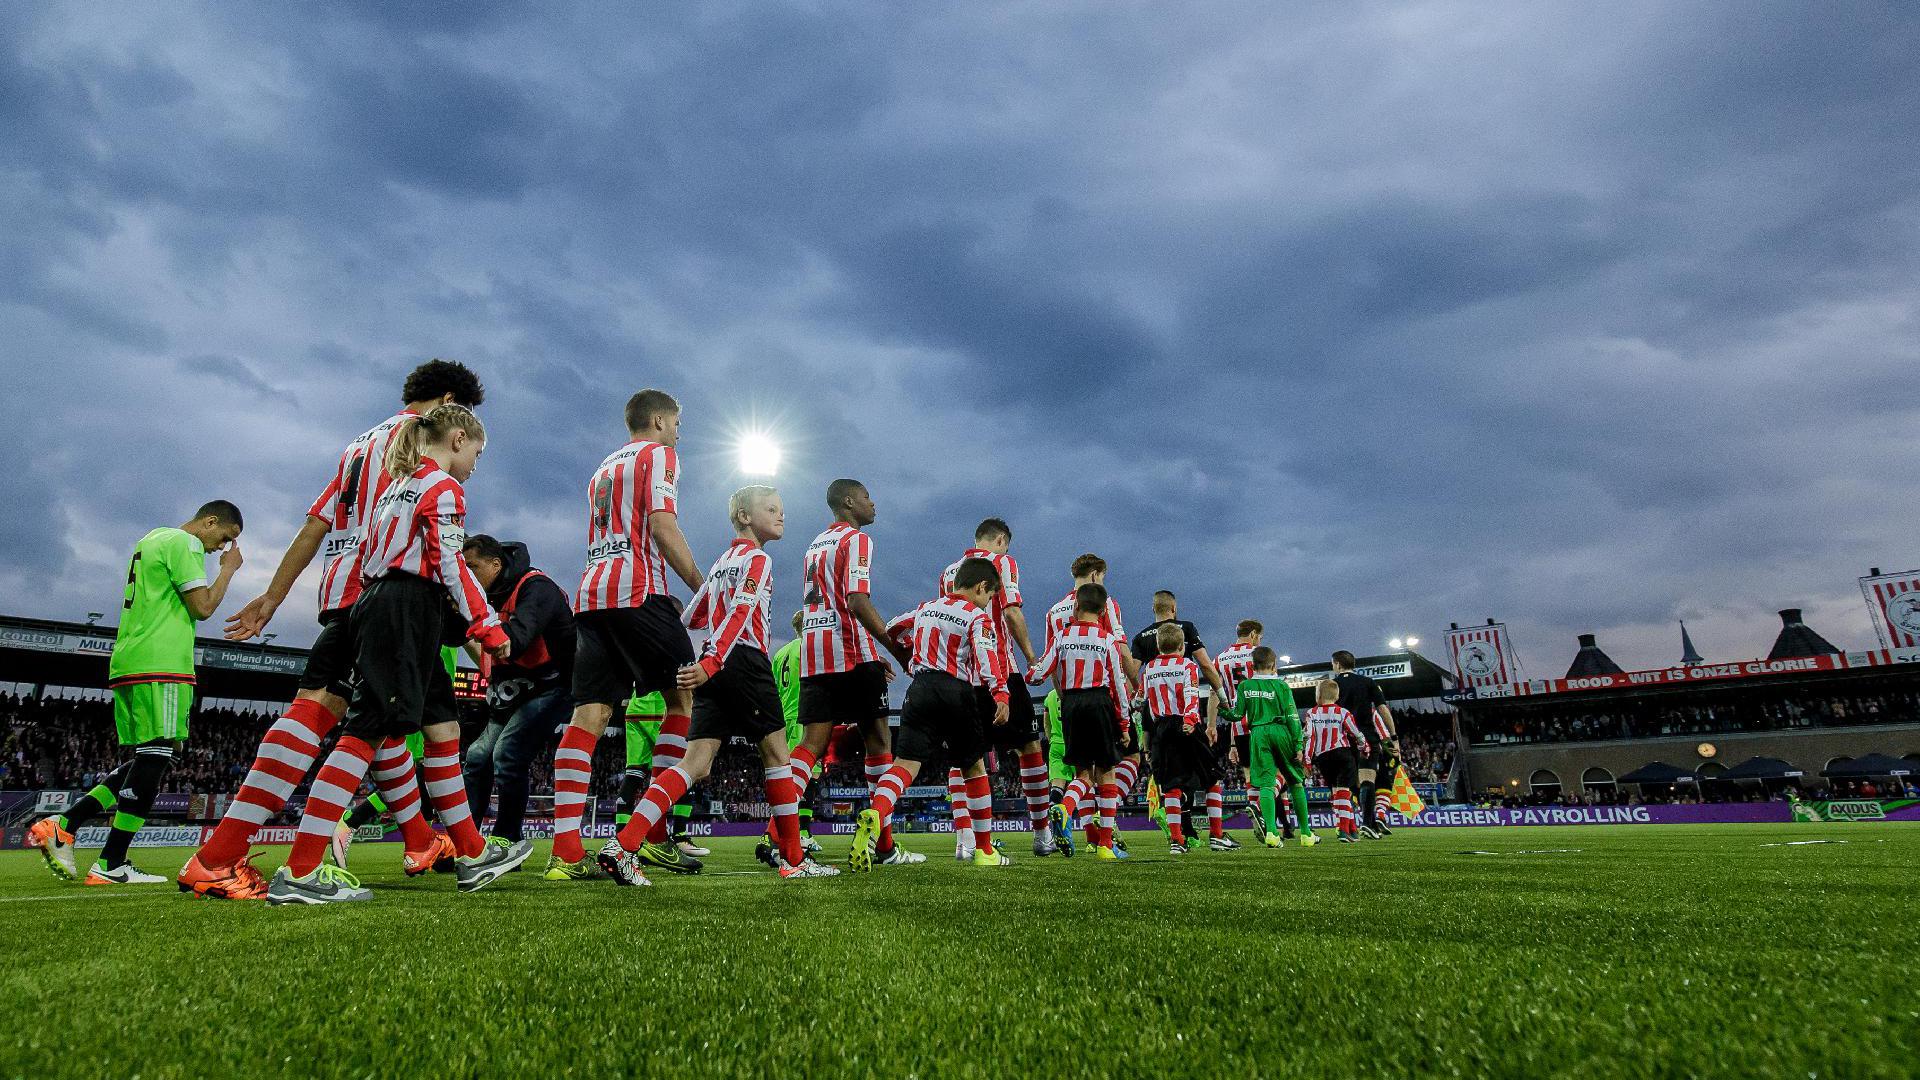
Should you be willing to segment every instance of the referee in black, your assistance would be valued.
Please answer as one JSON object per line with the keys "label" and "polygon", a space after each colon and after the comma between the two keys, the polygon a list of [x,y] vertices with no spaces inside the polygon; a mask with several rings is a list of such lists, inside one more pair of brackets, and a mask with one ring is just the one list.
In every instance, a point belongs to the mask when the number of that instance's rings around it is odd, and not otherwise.
{"label": "referee in black", "polygon": [[1333,678],[1339,688],[1338,704],[1352,714],[1372,745],[1372,756],[1362,760],[1358,771],[1360,835],[1377,840],[1392,833],[1379,818],[1375,800],[1378,776],[1384,773],[1390,783],[1398,758],[1397,734],[1390,709],[1377,681],[1356,671],[1356,657],[1350,651],[1338,650],[1331,655]]}

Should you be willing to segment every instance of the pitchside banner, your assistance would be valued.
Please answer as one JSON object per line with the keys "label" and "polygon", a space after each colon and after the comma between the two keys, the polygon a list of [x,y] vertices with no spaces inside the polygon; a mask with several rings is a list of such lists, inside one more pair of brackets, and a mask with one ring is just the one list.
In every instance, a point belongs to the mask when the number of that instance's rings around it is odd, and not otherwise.
{"label": "pitchside banner", "polygon": [[1858,580],[1882,648],[1895,650],[1920,647],[1920,570],[1906,573],[1863,577]]}
{"label": "pitchside banner", "polygon": [[1535,680],[1498,686],[1468,687],[1445,694],[1447,700],[1500,698],[1605,689],[1619,689],[1704,682],[1758,676],[1803,674],[1895,665],[1920,663],[1920,647],[1827,654],[1818,656],[1708,664],[1557,679]]}
{"label": "pitchside banner", "polygon": [[1502,686],[1517,681],[1509,658],[1512,654],[1505,625],[1489,620],[1485,626],[1461,629],[1456,626],[1447,632],[1446,643],[1456,684],[1463,687],[1479,687]]}

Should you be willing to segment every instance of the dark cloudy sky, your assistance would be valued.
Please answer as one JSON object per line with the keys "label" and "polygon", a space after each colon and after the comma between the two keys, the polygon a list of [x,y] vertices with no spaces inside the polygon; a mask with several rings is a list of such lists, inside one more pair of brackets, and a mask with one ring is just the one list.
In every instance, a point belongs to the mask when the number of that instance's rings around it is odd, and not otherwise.
{"label": "dark cloudy sky", "polygon": [[[775,551],[784,611],[831,477],[863,477],[879,499],[877,593],[888,612],[918,601],[987,513],[1011,520],[1031,593],[1056,600],[1073,554],[1100,551],[1137,626],[1153,587],[1172,587],[1215,646],[1247,615],[1297,659],[1416,632],[1434,646],[1448,620],[1507,619],[1530,674],[1559,674],[1589,629],[1629,668],[1671,662],[1682,617],[1710,659],[1763,654],[1787,604],[1844,646],[1872,639],[1854,577],[1920,564],[1916,290],[1920,269],[1920,10],[1901,4],[1742,3],[1713,4],[1122,4],[510,6],[9,4],[0,9],[0,321],[11,466],[0,473],[0,610],[58,618],[114,609],[131,543],[213,495],[244,506],[249,561],[229,607],[258,591],[345,440],[391,411],[405,370],[431,354],[462,358],[484,374],[491,444],[470,492],[476,528],[524,538],[563,579],[582,561],[585,477],[621,435],[619,405],[641,385],[668,387],[685,403],[685,522],[703,566],[723,544],[732,433],[757,420],[788,443],[789,539]],[[274,625],[284,644],[311,639],[312,574]]]}

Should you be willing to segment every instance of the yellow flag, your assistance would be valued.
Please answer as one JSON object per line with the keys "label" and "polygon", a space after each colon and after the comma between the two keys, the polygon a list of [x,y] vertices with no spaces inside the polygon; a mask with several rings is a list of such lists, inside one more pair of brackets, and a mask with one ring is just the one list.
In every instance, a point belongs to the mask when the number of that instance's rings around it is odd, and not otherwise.
{"label": "yellow flag", "polygon": [[1417,816],[1425,809],[1425,804],[1411,782],[1403,766],[1396,766],[1392,789],[1391,803],[1394,809],[1404,816],[1410,818]]}

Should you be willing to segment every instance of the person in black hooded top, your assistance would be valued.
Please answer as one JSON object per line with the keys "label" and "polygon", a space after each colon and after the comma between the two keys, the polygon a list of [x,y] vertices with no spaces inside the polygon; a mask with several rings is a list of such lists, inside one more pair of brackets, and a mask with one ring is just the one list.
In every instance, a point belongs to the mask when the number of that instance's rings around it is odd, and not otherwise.
{"label": "person in black hooded top", "polygon": [[474,820],[484,820],[494,786],[499,788],[499,809],[492,828],[493,835],[520,840],[528,793],[528,767],[536,756],[548,752],[554,732],[568,720],[573,706],[570,691],[576,640],[571,601],[563,589],[531,564],[526,545],[477,533],[467,539],[462,553],[502,620],[511,644],[507,659],[493,663],[488,680],[489,724],[464,753],[463,775]]}

